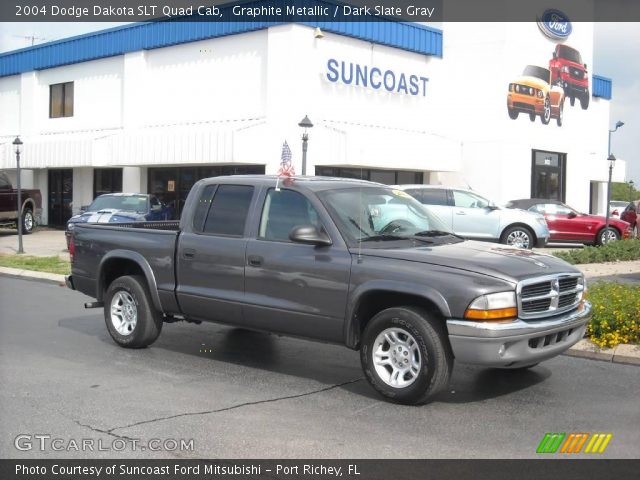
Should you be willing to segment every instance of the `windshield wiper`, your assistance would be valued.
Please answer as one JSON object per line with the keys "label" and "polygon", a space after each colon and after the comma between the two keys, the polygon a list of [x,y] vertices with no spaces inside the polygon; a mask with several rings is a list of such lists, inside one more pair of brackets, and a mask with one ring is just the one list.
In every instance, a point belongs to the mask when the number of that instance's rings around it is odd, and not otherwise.
{"label": "windshield wiper", "polygon": [[464,239],[464,238],[458,235],[451,232],[436,230],[426,230],[414,234],[414,236],[419,237],[433,237],[448,236],[452,236],[457,238]]}

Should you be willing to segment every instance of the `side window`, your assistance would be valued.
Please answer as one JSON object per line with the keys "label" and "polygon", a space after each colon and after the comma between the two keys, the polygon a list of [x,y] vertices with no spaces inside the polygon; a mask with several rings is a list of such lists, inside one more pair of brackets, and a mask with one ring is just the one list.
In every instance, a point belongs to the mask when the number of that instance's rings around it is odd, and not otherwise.
{"label": "side window", "polygon": [[423,199],[422,202],[423,204],[432,205],[440,205],[447,206],[447,189],[422,189],[422,195]]}
{"label": "side window", "polygon": [[488,206],[488,201],[485,199],[469,192],[453,190],[454,203],[456,207],[467,208],[484,208]]}
{"label": "side window", "polygon": [[407,193],[413,197],[419,202],[424,204],[423,197],[423,190],[421,189],[410,189],[405,191]]}
{"label": "side window", "polygon": [[249,211],[254,189],[252,186],[237,185],[220,185],[216,191],[204,224],[204,233],[217,235],[240,236],[244,235],[244,230]]}
{"label": "side window", "polygon": [[0,173],[0,189],[9,189],[11,188],[11,184],[8,178],[5,173]]}
{"label": "side window", "polygon": [[301,225],[314,225],[320,229],[322,226],[317,212],[307,199],[300,193],[290,190],[283,189],[278,192],[271,188],[266,197],[261,219],[259,233],[259,238],[275,241],[289,241],[289,234],[294,227]]}
{"label": "side window", "polygon": [[202,232],[204,227],[204,221],[209,210],[214,193],[217,185],[213,184],[214,185],[209,185],[204,188],[199,198],[198,203],[195,208],[193,219],[193,229],[198,232]]}

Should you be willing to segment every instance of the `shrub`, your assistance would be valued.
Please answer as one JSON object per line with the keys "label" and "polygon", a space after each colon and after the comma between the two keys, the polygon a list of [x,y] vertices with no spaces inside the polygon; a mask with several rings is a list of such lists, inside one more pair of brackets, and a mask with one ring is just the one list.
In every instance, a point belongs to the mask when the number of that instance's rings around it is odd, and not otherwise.
{"label": "shrub", "polygon": [[592,319],[587,328],[587,337],[601,348],[610,348],[620,344],[640,344],[640,288],[634,285],[600,281],[588,286],[587,298],[593,304]]}
{"label": "shrub", "polygon": [[640,239],[630,239],[626,240],[612,242],[602,246],[587,246],[583,248],[569,251],[555,252],[554,255],[572,264],[599,263],[605,262],[637,260],[640,259]]}

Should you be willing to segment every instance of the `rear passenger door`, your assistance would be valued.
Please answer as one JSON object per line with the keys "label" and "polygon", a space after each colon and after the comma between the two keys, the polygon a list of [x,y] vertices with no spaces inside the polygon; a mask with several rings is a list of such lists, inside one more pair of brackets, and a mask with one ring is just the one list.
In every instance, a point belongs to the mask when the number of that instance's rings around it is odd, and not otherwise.
{"label": "rear passenger door", "polygon": [[195,206],[191,225],[180,235],[177,256],[177,296],[182,312],[190,318],[236,324],[242,323],[242,311],[241,304],[244,299],[244,279],[245,253],[247,242],[245,231],[254,195],[254,187],[247,185],[225,184],[218,185],[214,184],[205,186],[200,193]]}
{"label": "rear passenger door", "polygon": [[[261,216],[257,230],[249,241],[246,250],[245,296],[244,317],[248,325],[256,328],[335,342],[343,342],[343,330],[350,271],[351,257],[345,245],[321,204],[297,191],[282,188],[278,190],[270,188],[261,197]],[[333,246],[318,246],[295,243],[289,240],[289,234],[293,228],[300,225],[313,225],[325,231],[332,238]]]}
{"label": "rear passenger door", "polygon": [[449,229],[453,229],[453,208],[450,206],[448,190],[444,188],[418,188],[405,190],[411,195],[433,212],[446,224]]}

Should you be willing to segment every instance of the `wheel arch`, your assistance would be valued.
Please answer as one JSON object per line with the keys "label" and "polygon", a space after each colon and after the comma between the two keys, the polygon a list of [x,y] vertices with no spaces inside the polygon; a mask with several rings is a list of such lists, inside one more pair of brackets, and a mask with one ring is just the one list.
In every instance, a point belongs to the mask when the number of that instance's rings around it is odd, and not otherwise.
{"label": "wheel arch", "polygon": [[416,306],[437,314],[444,319],[451,316],[450,308],[445,298],[437,290],[422,285],[418,286],[399,282],[373,281],[353,291],[347,307],[344,335],[346,346],[353,349],[359,349],[362,333],[368,322],[374,315],[387,308],[403,306]]}
{"label": "wheel arch", "polygon": [[124,275],[141,275],[145,277],[154,306],[159,312],[163,312],[158,292],[155,276],[148,262],[140,253],[126,250],[112,250],[103,257],[99,265],[97,273],[97,288],[96,297],[98,301],[103,301],[104,297],[104,293],[112,282],[117,278]]}

